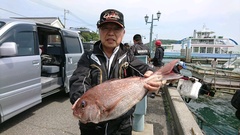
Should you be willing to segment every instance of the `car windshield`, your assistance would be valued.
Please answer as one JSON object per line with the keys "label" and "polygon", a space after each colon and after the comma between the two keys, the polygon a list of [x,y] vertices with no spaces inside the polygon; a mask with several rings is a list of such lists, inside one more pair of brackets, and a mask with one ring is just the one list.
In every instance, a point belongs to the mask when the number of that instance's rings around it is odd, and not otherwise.
{"label": "car windshield", "polygon": [[0,28],[6,24],[5,22],[1,22],[0,20]]}

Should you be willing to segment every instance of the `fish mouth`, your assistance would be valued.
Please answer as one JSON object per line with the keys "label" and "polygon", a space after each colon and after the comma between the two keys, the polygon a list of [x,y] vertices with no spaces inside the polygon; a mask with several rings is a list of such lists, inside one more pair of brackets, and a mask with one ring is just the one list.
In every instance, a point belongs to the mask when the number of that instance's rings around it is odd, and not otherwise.
{"label": "fish mouth", "polygon": [[81,116],[79,115],[77,116],[75,116],[80,122],[86,124],[87,123],[92,121],[88,118],[89,119],[86,119],[81,118]]}
{"label": "fish mouth", "polygon": [[98,112],[91,112],[89,116],[87,121],[89,122],[98,123],[99,123],[100,119],[100,111],[96,111]]}
{"label": "fish mouth", "polygon": [[80,122],[84,124],[88,123],[92,122],[90,123],[95,123],[95,124],[99,123],[99,119],[94,119],[91,115],[89,118],[85,119],[80,118],[80,116],[76,117],[80,120]]}

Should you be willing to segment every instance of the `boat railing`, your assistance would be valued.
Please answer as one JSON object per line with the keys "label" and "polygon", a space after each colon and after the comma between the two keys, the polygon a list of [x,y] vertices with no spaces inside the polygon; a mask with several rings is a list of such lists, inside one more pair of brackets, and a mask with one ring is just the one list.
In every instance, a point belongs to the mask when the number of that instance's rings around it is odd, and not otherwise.
{"label": "boat railing", "polygon": [[229,67],[233,65],[236,66],[237,66],[237,64],[233,64],[239,59],[240,59],[240,57],[238,56],[234,56],[236,57],[233,57],[227,61],[227,62],[222,65],[223,69],[225,67]]}
{"label": "boat railing", "polygon": [[193,76],[201,80],[202,80],[202,82],[210,84],[214,90],[220,89],[225,90],[236,90],[240,88],[240,74],[239,72],[235,72],[228,70],[216,68],[213,68],[200,65],[195,65],[197,64],[191,65],[187,64],[188,70],[190,70],[192,72]]}
{"label": "boat railing", "polygon": [[203,80],[203,82],[206,82],[213,85],[214,90],[221,89],[225,89],[232,90],[232,89],[236,90],[240,88],[240,73],[230,71],[226,70],[216,69],[212,69],[213,73],[212,71],[213,74],[210,74],[206,72],[207,70],[204,71]]}

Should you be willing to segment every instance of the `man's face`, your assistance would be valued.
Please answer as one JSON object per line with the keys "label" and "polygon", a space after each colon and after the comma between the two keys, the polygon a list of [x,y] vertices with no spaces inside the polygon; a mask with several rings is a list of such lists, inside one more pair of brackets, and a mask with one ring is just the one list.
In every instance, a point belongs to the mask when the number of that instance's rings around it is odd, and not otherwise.
{"label": "man's face", "polygon": [[101,24],[103,25],[99,27],[100,38],[101,42],[103,45],[103,47],[111,48],[115,48],[116,47],[122,42],[123,37],[125,33],[125,32],[124,28],[123,28],[119,25],[115,23],[104,23],[106,24]]}

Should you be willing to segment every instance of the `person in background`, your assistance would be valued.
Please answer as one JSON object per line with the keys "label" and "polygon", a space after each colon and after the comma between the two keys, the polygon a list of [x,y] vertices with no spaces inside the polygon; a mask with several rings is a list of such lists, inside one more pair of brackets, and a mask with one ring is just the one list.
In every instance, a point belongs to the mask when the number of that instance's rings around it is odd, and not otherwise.
{"label": "person in background", "polygon": [[164,55],[164,48],[160,45],[162,44],[160,40],[156,40],[155,45],[156,49],[155,50],[155,54],[153,58],[149,60],[152,62],[153,62],[153,64],[154,66],[159,68],[163,66],[165,64],[162,62]]}
{"label": "person in background", "polygon": [[[85,52],[79,60],[77,68],[74,72],[70,79],[70,102],[73,104],[88,90],[93,87],[108,80],[113,79],[125,78],[128,77],[135,76],[134,72],[130,72],[134,69],[139,71],[144,77],[148,77],[153,73],[153,69],[149,65],[144,63],[133,55],[131,51],[128,49],[121,43],[125,33],[124,17],[122,13],[117,10],[113,9],[107,9],[100,14],[100,19],[97,23],[97,27],[99,30],[100,41],[96,42],[92,51],[90,52]],[[124,114],[118,118],[98,123],[86,123],[86,124],[79,122],[80,129],[81,135],[132,135],[132,117],[135,107],[133,107]],[[161,87],[162,83],[159,79],[155,78],[143,86],[150,91],[156,91]],[[127,67],[123,65],[132,65]],[[162,77],[160,74],[158,77]],[[75,108],[71,108],[74,110]]]}
{"label": "person in background", "polygon": [[130,45],[128,43],[124,43],[124,48],[125,46],[128,50],[130,47]]}
{"label": "person in background", "polygon": [[217,58],[214,58],[211,62],[211,66],[212,68],[216,68],[216,67],[218,63],[218,62]]}
{"label": "person in background", "polygon": [[[164,55],[164,48],[160,45],[162,44],[160,40],[156,40],[155,43],[155,54],[153,58],[149,58],[149,61],[152,62],[153,66],[154,66],[154,70],[157,70],[163,66],[165,64],[162,62]],[[149,95],[151,98],[155,98],[156,95],[160,96],[159,91],[160,93],[160,88],[158,91],[154,92]]]}
{"label": "person in background", "polygon": [[181,61],[179,61],[174,67],[172,70],[174,73],[181,74],[180,71],[180,70],[185,69],[186,69],[186,65],[185,62]]}
{"label": "person in background", "polygon": [[[174,67],[172,70],[172,72],[176,73],[177,74],[181,74],[181,72],[179,72],[183,69],[186,69],[186,65],[185,62],[181,61],[179,61]],[[178,81],[179,80],[173,80],[169,82],[169,86],[173,86],[174,83]]]}
{"label": "person in background", "polygon": [[134,44],[135,45],[131,46],[131,50],[133,51],[134,55],[147,55],[149,60],[150,56],[151,58],[150,53],[149,47],[143,44],[141,35],[140,34],[136,34],[133,36],[133,40]]}

